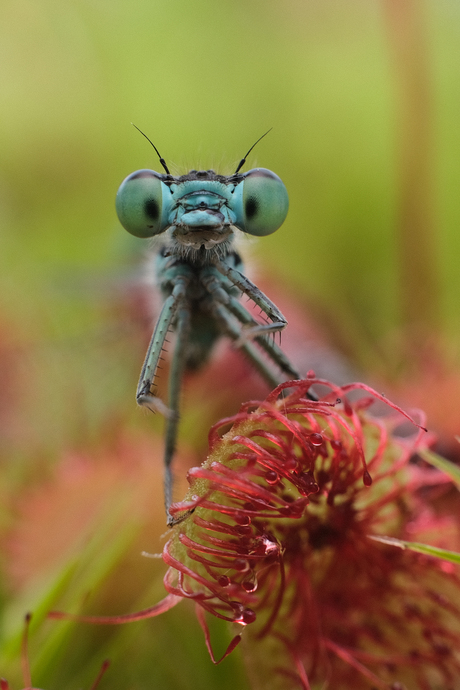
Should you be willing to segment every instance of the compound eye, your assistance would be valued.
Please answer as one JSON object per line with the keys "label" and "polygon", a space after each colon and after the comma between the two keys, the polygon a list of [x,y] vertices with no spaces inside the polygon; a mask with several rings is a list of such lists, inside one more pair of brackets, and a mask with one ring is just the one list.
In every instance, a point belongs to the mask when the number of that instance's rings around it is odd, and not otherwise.
{"label": "compound eye", "polygon": [[242,218],[241,229],[251,235],[260,236],[268,235],[276,231],[283,223],[287,215],[289,203],[288,194],[285,186],[281,179],[274,173],[267,169],[259,168],[248,171],[243,182],[242,205]]}
{"label": "compound eye", "polygon": [[116,198],[116,211],[121,224],[129,233],[137,237],[144,238],[153,236],[163,231],[162,216],[163,197],[162,190],[162,175],[151,170],[146,169],[135,172],[126,177],[120,186]]}

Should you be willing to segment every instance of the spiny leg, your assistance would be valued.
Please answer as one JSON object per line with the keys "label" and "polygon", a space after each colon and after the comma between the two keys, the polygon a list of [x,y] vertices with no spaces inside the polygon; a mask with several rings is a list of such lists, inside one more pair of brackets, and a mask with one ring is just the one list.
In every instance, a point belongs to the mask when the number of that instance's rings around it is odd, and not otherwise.
{"label": "spiny leg", "polygon": [[169,513],[172,500],[172,478],[171,465],[176,448],[176,443],[179,418],[179,411],[181,384],[185,365],[185,355],[190,329],[190,306],[186,300],[177,311],[176,328],[176,342],[170,369],[168,402],[171,413],[166,419],[166,426],[164,460],[164,498],[168,525],[174,524],[175,520]]}
{"label": "spiny leg", "polygon": [[[280,383],[279,379],[266,364],[255,347],[249,343],[246,342],[240,345],[240,348],[250,360],[256,369],[266,381],[270,388],[274,388]],[[222,331],[229,336],[232,340],[237,341],[241,338],[241,328],[232,318],[226,307],[224,305],[213,302],[209,307],[215,318],[218,322]]]}
{"label": "spiny leg", "polygon": [[170,412],[164,403],[154,395],[152,389],[158,366],[167,334],[171,326],[181,301],[185,298],[185,292],[188,282],[184,277],[180,276],[177,280],[171,294],[164,302],[151,339],[141,372],[136,395],[136,399],[139,405],[144,406],[153,411],[158,411],[168,417]]}
{"label": "spiny leg", "polygon": [[[172,502],[172,482],[171,465],[175,450],[179,413],[179,404],[181,381],[185,362],[184,351],[186,347],[190,321],[190,309],[186,296],[186,289],[189,283],[188,276],[179,275],[175,277],[172,292],[164,302],[150,342],[140,376],[136,397],[138,404],[144,406],[153,411],[160,411],[166,418],[166,425],[164,459],[164,498],[168,524],[172,524],[173,520],[169,514],[169,509]],[[175,321],[177,337],[170,371],[169,386],[169,408],[153,394],[152,388],[168,331]]]}
{"label": "spiny leg", "polygon": [[[222,328],[246,354],[271,387],[278,385],[279,381],[267,366],[257,350],[241,336],[241,328],[232,322],[229,312],[235,316],[243,325],[251,325],[252,337],[269,356],[274,363],[288,376],[297,379],[302,377],[292,365],[282,350],[264,334],[259,333],[265,327],[259,326],[248,310],[233,297],[224,290],[217,277],[211,275],[206,277],[203,281],[212,298],[212,309],[216,319],[220,322]],[[317,395],[309,390],[306,396],[312,400],[317,400]],[[256,288],[260,295],[272,304],[264,294]]]}
{"label": "spiny leg", "polygon": [[[265,326],[258,323],[244,306],[236,299],[229,294],[222,286],[221,279],[217,276],[212,274],[208,274],[202,277],[202,282],[212,297],[214,301],[223,305],[238,319],[241,324],[252,327],[250,329],[253,333],[252,337],[260,346],[280,368],[288,376],[294,378],[299,379],[300,375],[290,362],[282,350],[273,342],[267,337]],[[237,345],[242,346],[247,340],[240,335],[237,339]],[[260,334],[259,327],[264,328],[264,335]],[[258,331],[259,335],[255,335]]]}
{"label": "spiny leg", "polygon": [[[299,373],[293,366],[280,347],[270,339],[263,335],[257,335],[253,338],[260,346],[280,368],[285,373],[292,378],[299,379],[301,378]],[[227,308],[241,323],[256,326],[258,325],[247,309],[234,298],[230,297]]]}
{"label": "spiny leg", "polygon": [[252,339],[259,335],[265,335],[283,330],[287,324],[287,320],[278,308],[258,287],[239,271],[214,257],[213,264],[221,274],[225,276],[256,304],[257,304],[272,322],[271,324],[261,324],[248,328],[241,335],[241,340]]}

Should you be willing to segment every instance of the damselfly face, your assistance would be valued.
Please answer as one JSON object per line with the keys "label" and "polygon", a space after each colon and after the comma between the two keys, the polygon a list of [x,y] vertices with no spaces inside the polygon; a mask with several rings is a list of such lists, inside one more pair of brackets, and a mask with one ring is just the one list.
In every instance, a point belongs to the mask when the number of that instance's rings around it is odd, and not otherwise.
{"label": "damselfly face", "polygon": [[276,231],[283,223],[287,215],[289,202],[286,187],[276,174],[264,168],[256,168],[244,174],[237,174],[227,177],[216,173],[212,170],[202,171],[192,170],[188,174],[178,177],[145,169],[134,172],[123,181],[117,193],[116,210],[121,223],[126,230],[137,237],[144,238],[163,235],[170,254],[203,261],[208,253],[224,257],[229,251],[235,228],[254,236],[268,235]]}

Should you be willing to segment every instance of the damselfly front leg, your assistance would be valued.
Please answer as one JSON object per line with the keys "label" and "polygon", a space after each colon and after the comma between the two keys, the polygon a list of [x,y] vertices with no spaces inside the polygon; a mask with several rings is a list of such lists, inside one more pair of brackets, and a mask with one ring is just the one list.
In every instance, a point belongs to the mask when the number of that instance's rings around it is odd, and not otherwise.
{"label": "damselfly front leg", "polygon": [[136,395],[136,399],[139,405],[145,406],[153,411],[159,411],[167,417],[173,415],[172,410],[168,409],[161,400],[154,395],[154,383],[160,359],[164,350],[164,346],[167,335],[171,327],[180,304],[184,301],[188,282],[187,278],[179,275],[171,292],[171,293],[164,302],[151,339],[141,372]]}
{"label": "damselfly front leg", "polygon": [[287,326],[287,321],[281,312],[271,300],[253,283],[248,278],[238,271],[217,258],[213,258],[213,263],[219,271],[224,275],[256,304],[273,323],[259,324],[246,328],[241,340],[250,339],[260,336],[279,332]]}
{"label": "damselfly front leg", "polygon": [[[241,348],[254,363],[269,385],[273,387],[279,383],[279,379],[267,365],[258,352],[248,341],[253,340],[264,350],[272,361],[288,376],[292,378],[300,378],[299,374],[282,351],[267,335],[282,330],[287,325],[287,321],[276,306],[267,298],[265,294],[236,269],[228,266],[228,258],[226,263],[219,261],[217,265],[209,266],[204,268],[201,275],[201,280],[212,297],[211,308],[216,318],[221,324],[221,330],[235,341],[236,345]],[[234,297],[229,289],[230,285],[236,285],[270,317],[276,320],[271,324],[259,324],[246,308]],[[222,275],[227,276],[226,290],[222,282]],[[232,321],[231,316],[235,316],[240,325]],[[221,275],[215,272],[216,267]]]}
{"label": "damselfly front leg", "polygon": [[[288,212],[288,196],[285,186],[278,176],[264,168],[253,169],[246,173],[239,172],[252,148],[240,162],[234,174],[229,176],[220,175],[211,170],[193,171],[178,177],[172,176],[153,143],[166,174],[148,170],[140,170],[128,176],[119,187],[116,205],[118,216],[124,228],[136,237],[157,237],[156,272],[158,285],[163,297],[163,305],[145,359],[137,391],[137,403],[166,416],[165,467],[165,502],[169,525],[176,521],[171,517],[172,485],[171,465],[175,450],[179,416],[179,400],[183,371],[197,369],[207,361],[218,338],[224,334],[233,340],[271,387],[280,382],[280,377],[269,363],[275,364],[286,377],[300,378],[298,373],[270,336],[286,328],[287,321],[273,302],[241,272],[241,261],[233,246],[237,231],[259,237],[274,233],[282,224]],[[171,329],[175,331],[176,337],[170,373],[168,405],[164,404],[155,394],[155,379],[168,333]],[[271,323],[259,323],[238,300],[242,292],[262,310]]]}
{"label": "damselfly front leg", "polygon": [[[190,330],[191,316],[191,305],[189,300],[188,289],[194,277],[193,272],[188,265],[165,258],[163,253],[157,258],[158,270],[161,275],[161,286],[165,300],[150,343],[141,373],[136,396],[137,403],[151,410],[161,412],[166,418],[166,425],[164,459],[165,472],[164,485],[165,506],[169,522],[169,508],[172,502],[172,483],[171,464],[175,452],[179,417],[179,404],[182,378],[186,363],[186,353]],[[155,380],[168,333],[173,326],[176,333],[176,338],[170,371],[167,407],[155,393]]]}

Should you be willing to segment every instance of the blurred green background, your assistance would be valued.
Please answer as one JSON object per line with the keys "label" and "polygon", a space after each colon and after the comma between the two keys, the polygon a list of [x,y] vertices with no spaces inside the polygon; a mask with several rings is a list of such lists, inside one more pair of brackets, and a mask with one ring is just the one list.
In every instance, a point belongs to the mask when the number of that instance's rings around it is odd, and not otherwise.
{"label": "blurred green background", "polygon": [[[160,168],[154,151],[129,123],[135,122],[155,143],[175,173],[208,166],[229,174],[254,141],[271,126],[274,130],[253,150],[246,169],[259,165],[277,171],[289,190],[291,207],[283,229],[247,248],[266,285],[278,285],[324,333],[327,341],[369,380],[395,381],[412,367],[428,343],[441,369],[458,372],[460,216],[460,127],[460,6],[451,0],[232,0],[129,0],[3,0],[0,39],[0,412],[4,549],[3,603],[6,674],[20,688],[17,641],[26,607],[44,612],[69,563],[56,565],[38,583],[32,576],[19,586],[12,575],[17,531],[30,490],[41,490],[43,479],[51,481],[64,453],[76,449],[97,455],[120,427],[159,434],[162,420],[146,418],[134,405],[134,391],[148,335],[148,313],[133,277],[144,252],[144,242],[127,236],[116,219],[113,199],[125,175],[142,167]],[[146,625],[109,633],[75,632],[63,642],[49,621],[32,638],[33,681],[47,689],[88,687],[105,653],[114,663],[100,687],[169,688],[242,687],[240,658],[212,669],[191,612],[175,611]],[[112,591],[117,591],[115,573],[127,549],[133,558],[143,546],[135,543],[144,514],[115,554],[96,549],[100,581],[110,573]],[[154,594],[140,591],[112,604],[114,614],[143,596],[142,606],[162,598],[160,564]],[[82,548],[81,596],[93,576],[87,549],[97,529]],[[162,648],[179,652],[197,640],[179,674]],[[109,510],[101,519],[102,533],[115,518]],[[153,565],[149,561],[139,587],[145,589]],[[78,647],[78,634],[100,641]],[[151,499],[158,504],[161,523],[161,485]],[[161,550],[159,524],[151,550]],[[198,431],[204,448],[208,423]]]}

